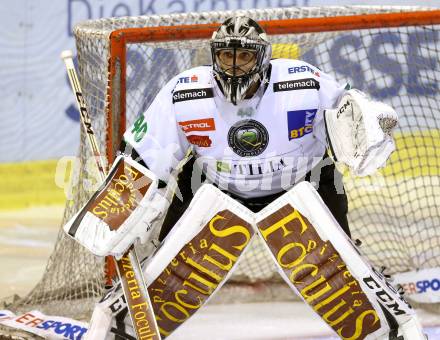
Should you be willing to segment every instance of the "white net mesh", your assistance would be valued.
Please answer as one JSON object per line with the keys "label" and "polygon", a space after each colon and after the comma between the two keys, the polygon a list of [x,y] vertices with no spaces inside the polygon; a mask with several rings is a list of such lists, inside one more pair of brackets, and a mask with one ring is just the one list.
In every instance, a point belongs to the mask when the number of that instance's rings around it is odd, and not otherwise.
{"label": "white net mesh", "polygon": [[[332,74],[339,81],[349,81],[355,87],[366,91],[376,98],[392,105],[399,112],[400,122],[396,136],[398,151],[394,154],[390,165],[377,177],[358,180],[348,177],[344,179],[349,198],[349,218],[353,236],[363,241],[362,250],[375,265],[389,267],[390,273],[439,266],[440,223],[440,149],[435,145],[440,145],[440,110],[437,96],[440,77],[439,52],[439,26],[404,27],[270,36],[276,57],[301,58]],[[111,140],[114,148],[118,143],[121,92],[120,81],[123,72],[117,67],[113,78],[108,81],[110,52],[109,37],[113,30],[125,28],[223,22],[233,12],[211,12],[145,17],[130,17],[94,20],[83,23],[75,28],[81,84],[102,151],[106,146],[106,139]],[[17,301],[9,308],[19,310],[39,309],[47,313],[87,319],[94,302],[103,292],[104,264],[60,233],[54,251],[49,260],[44,276],[28,296]],[[126,96],[126,113],[127,125],[146,109],[162,86],[174,75],[193,66],[209,63],[208,40],[193,40],[162,43],[131,43],[127,45]],[[254,291],[254,300],[262,299],[264,290],[271,299],[286,299],[285,295],[279,294],[281,285],[275,268],[256,238],[253,245],[242,260],[232,280],[236,284],[227,292],[243,294]],[[413,11],[417,8],[357,7],[310,7],[239,11],[257,20],[271,20],[295,18],[324,17],[368,13]],[[75,196],[66,207],[63,223],[86,201],[96,180],[91,166],[86,166],[91,155],[86,138],[82,133],[79,155],[82,163],[78,176],[78,185],[74,186]],[[113,116],[113,135],[108,134],[106,106],[110,105]],[[221,293],[221,300],[228,299],[229,293]]]}

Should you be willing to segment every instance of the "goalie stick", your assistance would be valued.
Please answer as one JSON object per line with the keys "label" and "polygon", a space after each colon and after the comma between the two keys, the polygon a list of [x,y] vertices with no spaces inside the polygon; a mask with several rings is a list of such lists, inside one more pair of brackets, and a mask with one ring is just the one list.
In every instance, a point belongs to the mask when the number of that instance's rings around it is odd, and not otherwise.
{"label": "goalie stick", "polygon": [[[138,257],[133,245],[120,260],[115,259],[117,272],[121,282],[134,330],[138,339],[145,339],[160,340],[161,338],[152,307]],[[101,181],[105,180],[105,168],[103,164],[101,155],[91,123],[91,121],[73,62],[71,50],[62,51],[61,57],[64,61],[70,82],[80,113],[80,118],[87,135],[100,175]]]}

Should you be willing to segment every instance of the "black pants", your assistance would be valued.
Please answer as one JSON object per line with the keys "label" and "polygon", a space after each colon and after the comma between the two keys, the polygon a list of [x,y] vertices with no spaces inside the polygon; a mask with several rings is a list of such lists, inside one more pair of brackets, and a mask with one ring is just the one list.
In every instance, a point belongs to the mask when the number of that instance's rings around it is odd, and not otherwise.
{"label": "black pants", "polygon": [[[317,190],[323,200],[333,215],[347,235],[351,237],[347,216],[348,208],[347,197],[343,189],[342,176],[337,170],[333,162],[330,162],[326,154],[322,161],[324,165],[319,164],[310,172],[305,176],[304,180],[315,182]],[[162,241],[166,236],[187,208],[193,196],[191,188],[191,178],[194,159],[185,165],[179,175],[178,181],[178,185],[183,198],[183,202],[175,196],[167,213],[160,233],[159,240]],[[283,191],[272,195],[249,199],[244,200],[226,191],[226,193],[254,212],[258,212],[286,192]]]}
{"label": "black pants", "polygon": [[[351,233],[349,227],[347,216],[348,210],[348,203],[347,196],[343,187],[342,174],[335,168],[335,164],[333,163],[325,165],[321,168],[321,174],[320,172],[318,187],[315,186],[320,196],[342,228],[347,235],[351,238]],[[312,174],[308,173],[305,178],[306,181],[310,181],[313,173],[312,169]],[[325,163],[328,163],[329,158],[326,154],[324,158]],[[311,181],[314,181],[313,177]]]}

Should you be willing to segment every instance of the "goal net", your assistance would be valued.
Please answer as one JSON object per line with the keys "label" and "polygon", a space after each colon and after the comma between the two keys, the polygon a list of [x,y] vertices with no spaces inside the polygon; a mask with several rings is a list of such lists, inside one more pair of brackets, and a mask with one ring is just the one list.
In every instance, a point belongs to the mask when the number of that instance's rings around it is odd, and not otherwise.
{"label": "goal net", "polygon": [[[386,168],[375,176],[359,179],[344,175],[345,187],[349,197],[349,219],[353,237],[362,241],[361,250],[375,266],[385,266],[393,273],[440,266],[440,97],[439,93],[440,73],[440,25],[438,13],[425,8],[401,7],[293,7],[291,8],[199,13],[102,19],[85,22],[75,27],[80,79],[100,146],[111,163],[123,132],[150,104],[158,92],[171,77],[188,68],[210,63],[209,38],[218,24],[233,14],[241,13],[258,20],[267,31],[273,44],[273,57],[302,59],[333,75],[341,83],[346,82],[395,108],[401,118],[395,136],[397,148]],[[103,293],[105,280],[104,261],[96,258],[70,240],[61,231],[42,279],[27,296],[14,302],[9,308],[15,310],[39,309],[46,313],[87,319],[96,300]],[[245,255],[234,275],[217,300],[224,301],[237,294],[259,292],[249,296],[260,299],[264,290],[266,299],[288,299],[291,294],[280,295],[282,284],[274,266],[256,237]],[[82,132],[78,164],[72,185],[73,198],[67,203],[63,223],[83,205],[96,187],[98,178],[84,132]]]}

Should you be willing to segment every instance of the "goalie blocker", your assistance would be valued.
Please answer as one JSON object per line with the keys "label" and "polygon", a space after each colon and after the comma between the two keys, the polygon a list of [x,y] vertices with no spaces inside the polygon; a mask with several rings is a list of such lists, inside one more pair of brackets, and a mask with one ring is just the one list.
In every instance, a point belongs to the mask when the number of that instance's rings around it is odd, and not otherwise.
{"label": "goalie blocker", "polygon": [[115,256],[118,260],[138,238],[143,244],[149,239],[152,232],[169,206],[169,202],[165,197],[165,189],[158,189],[158,179],[151,171],[129,157],[118,156],[115,161],[101,188],[91,197],[86,205],[74,216],[68,222],[64,227],[64,231],[94,254],[98,256]]}

